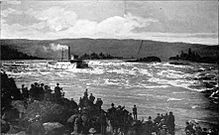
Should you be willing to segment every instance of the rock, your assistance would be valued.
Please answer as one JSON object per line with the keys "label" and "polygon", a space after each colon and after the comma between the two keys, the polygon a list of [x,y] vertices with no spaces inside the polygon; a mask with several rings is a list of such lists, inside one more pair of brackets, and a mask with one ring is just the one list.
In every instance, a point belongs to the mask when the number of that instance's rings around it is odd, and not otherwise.
{"label": "rock", "polygon": [[3,120],[0,120],[1,122],[1,133],[7,133],[10,129],[10,125],[8,124],[9,123]]}
{"label": "rock", "polygon": [[2,119],[7,120],[5,121],[11,122],[17,120],[19,117],[19,112],[16,108],[12,108],[4,112],[3,117],[2,115]]}
{"label": "rock", "polygon": [[161,59],[155,56],[148,56],[150,57],[146,57],[134,60],[128,60],[125,62],[147,62],[145,63],[154,62],[161,62]]}
{"label": "rock", "polygon": [[139,59],[140,62],[161,62],[161,59],[158,57],[154,56],[150,56],[148,57]]}
{"label": "rock", "polygon": [[10,130],[6,133],[11,134],[16,134],[17,135],[20,131],[21,133],[21,128],[17,126],[13,125],[10,125]]}
{"label": "rock", "polygon": [[69,119],[68,117],[67,123],[74,123],[75,119],[79,116],[76,114],[72,115]]}
{"label": "rock", "polygon": [[25,113],[26,109],[25,110],[25,105],[24,101],[18,100],[14,100],[16,101],[12,101],[11,105],[18,110],[19,114],[19,118],[22,118],[24,113]]}
{"label": "rock", "polygon": [[[11,135],[28,135],[24,132],[26,131],[21,131],[17,133],[10,133],[10,134]],[[3,135],[9,135],[9,134],[2,134]]]}
{"label": "rock", "polygon": [[16,101],[12,101],[11,105],[19,111],[19,112],[23,112],[24,114],[25,110],[25,105],[24,101],[20,100],[14,100]]}
{"label": "rock", "polygon": [[43,123],[48,122],[53,122],[66,123],[68,118],[72,115],[74,114],[74,112],[73,108],[65,106],[65,105],[56,104],[56,103],[48,101],[36,101],[36,99],[33,103],[29,104],[24,115],[24,119],[27,120],[32,119],[38,114],[40,114],[41,120]]}
{"label": "rock", "polygon": [[15,134],[17,135],[26,135],[25,131],[21,131],[17,133]]}
{"label": "rock", "polygon": [[63,135],[65,131],[64,125],[61,124],[57,122],[46,122],[48,123],[43,123],[43,124],[45,131],[45,135]]}

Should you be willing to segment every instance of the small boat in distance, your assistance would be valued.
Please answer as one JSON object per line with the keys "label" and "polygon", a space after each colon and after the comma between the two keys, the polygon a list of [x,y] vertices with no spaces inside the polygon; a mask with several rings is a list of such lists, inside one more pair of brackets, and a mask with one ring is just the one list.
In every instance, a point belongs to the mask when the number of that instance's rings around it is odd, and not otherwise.
{"label": "small boat in distance", "polygon": [[48,64],[49,67],[60,69],[67,69],[71,68],[69,69],[78,68],[89,68],[88,64],[83,60],[79,59],[77,55],[71,55],[70,51],[70,47],[68,45],[68,60],[63,60],[63,58],[64,52],[62,48],[62,56],[61,61],[49,61]]}
{"label": "small boat in distance", "polygon": [[88,68],[88,64],[83,60],[79,59],[77,55],[73,56],[72,55],[69,61],[71,63],[76,63],[76,68]]}

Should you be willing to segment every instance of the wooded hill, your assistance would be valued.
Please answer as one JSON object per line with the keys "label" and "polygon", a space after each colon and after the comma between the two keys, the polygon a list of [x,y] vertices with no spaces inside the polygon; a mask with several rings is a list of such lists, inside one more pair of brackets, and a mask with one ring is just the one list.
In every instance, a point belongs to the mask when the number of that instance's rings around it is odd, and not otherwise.
{"label": "wooded hill", "polygon": [[[162,42],[146,40],[143,41],[143,44],[140,48],[141,40],[125,39],[127,40],[109,39],[70,39],[48,40],[37,40],[15,39],[0,39],[1,46],[7,46],[10,48],[16,49],[19,52],[21,52],[30,56],[45,58],[50,59],[61,59],[61,50],[55,50],[49,47],[51,43],[55,44],[67,45],[71,47],[71,54],[79,55],[80,56],[86,53],[88,54],[95,53],[99,53],[108,54],[116,57],[131,58],[131,57],[138,58],[151,56],[155,56],[159,57],[162,61],[170,59],[169,57],[175,56],[182,51],[186,51],[190,48],[198,53],[202,57],[218,57],[219,53],[219,45],[213,45],[211,46],[198,44],[180,43],[174,43]],[[1,54],[5,55],[5,50],[1,49]],[[65,54],[67,57],[67,50]],[[139,48],[140,50],[138,54]]]}

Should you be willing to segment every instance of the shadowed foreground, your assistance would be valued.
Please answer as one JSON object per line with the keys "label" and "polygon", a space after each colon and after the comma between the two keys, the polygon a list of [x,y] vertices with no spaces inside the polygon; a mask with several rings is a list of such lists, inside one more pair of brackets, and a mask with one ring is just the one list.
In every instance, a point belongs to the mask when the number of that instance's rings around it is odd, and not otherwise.
{"label": "shadowed foreground", "polygon": [[[1,93],[1,133],[12,134],[48,135],[53,135],[72,134],[76,135],[80,134],[84,135],[89,134],[114,134],[137,135],[149,135],[153,134],[164,135],[170,135],[175,134],[175,118],[171,111],[169,114],[159,114],[154,120],[149,116],[148,121],[141,120],[137,120],[137,110],[135,106],[132,113],[126,110],[125,106],[118,105],[116,108],[113,103],[111,107],[106,111],[102,109],[103,102],[101,98],[95,98],[92,94],[88,95],[88,90],[85,91],[83,96],[80,100],[78,105],[73,99],[70,100],[65,98],[65,94],[59,86],[59,83],[52,91],[48,85],[33,83],[30,89],[26,88],[23,84],[21,89],[17,88],[13,79],[8,77],[2,70],[1,73],[1,80],[2,84]],[[192,121],[188,124],[187,122],[186,133],[191,134],[208,134],[208,132],[217,133],[217,131],[205,129],[202,130],[198,123]]]}

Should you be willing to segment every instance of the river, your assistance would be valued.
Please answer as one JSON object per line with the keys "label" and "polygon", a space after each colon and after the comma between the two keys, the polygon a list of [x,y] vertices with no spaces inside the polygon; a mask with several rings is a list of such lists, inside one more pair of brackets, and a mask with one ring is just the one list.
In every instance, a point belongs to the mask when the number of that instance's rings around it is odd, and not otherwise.
{"label": "river", "polygon": [[[77,69],[73,68],[61,69],[49,68],[47,65],[47,61],[43,60],[26,60],[23,62],[29,66],[22,68],[16,68],[16,69],[5,66],[6,73],[10,76],[14,78],[18,87],[24,84],[30,88],[30,85],[35,82],[43,83],[50,86],[53,89],[58,81],[65,92],[65,96],[69,98],[73,98],[77,103],[82,95],[86,88],[97,98],[102,98],[104,103],[103,108],[105,109],[109,108],[112,102],[116,105],[126,106],[126,107],[130,112],[134,104],[137,105],[138,111],[138,119],[147,119],[148,116],[156,117],[157,113],[164,113],[171,111],[175,114],[176,132],[178,134],[183,134],[186,120],[196,119],[202,126],[209,127],[213,125],[218,125],[218,110],[210,109],[211,104],[201,91],[208,89],[203,82],[208,80],[197,79],[203,76],[211,76],[211,79],[207,81],[216,82],[214,87],[218,87],[218,65],[208,64],[191,63],[188,65],[172,65],[167,62],[157,63],[130,63],[119,60],[92,60],[88,61],[90,68],[88,69]],[[10,61],[3,61],[4,64]]]}

